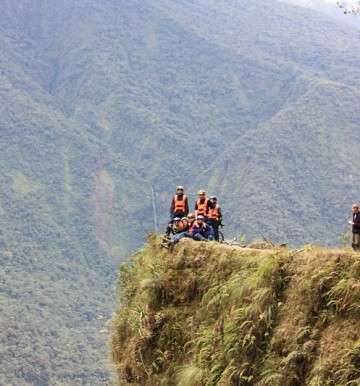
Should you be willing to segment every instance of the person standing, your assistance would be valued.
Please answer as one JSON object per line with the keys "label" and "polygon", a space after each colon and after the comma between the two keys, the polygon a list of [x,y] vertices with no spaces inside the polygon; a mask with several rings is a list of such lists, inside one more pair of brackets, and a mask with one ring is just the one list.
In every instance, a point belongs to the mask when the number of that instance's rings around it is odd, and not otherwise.
{"label": "person standing", "polygon": [[360,215],[359,208],[357,204],[353,204],[352,206],[353,220],[348,222],[351,226],[352,224],[352,231],[353,235],[352,248],[355,250],[360,250]]}
{"label": "person standing", "polygon": [[212,203],[214,206],[214,208],[210,209],[209,210],[207,223],[213,228],[214,234],[214,239],[219,242],[219,235],[218,230],[222,220],[222,216],[221,209],[218,203],[217,202],[217,197],[212,195],[209,199]]}
{"label": "person standing", "polygon": [[177,187],[177,192],[175,196],[173,198],[171,203],[170,212],[170,220],[171,224],[173,222],[175,217],[177,217],[181,218],[186,217],[189,212],[188,200],[186,195],[184,193],[184,187],[180,185],[178,186]]}
{"label": "person standing", "polygon": [[204,221],[207,222],[208,214],[209,213],[209,209],[213,209],[215,206],[210,200],[206,198],[206,194],[205,190],[200,189],[198,192],[199,197],[195,204],[195,218],[197,219],[199,215],[205,216],[204,217]]}

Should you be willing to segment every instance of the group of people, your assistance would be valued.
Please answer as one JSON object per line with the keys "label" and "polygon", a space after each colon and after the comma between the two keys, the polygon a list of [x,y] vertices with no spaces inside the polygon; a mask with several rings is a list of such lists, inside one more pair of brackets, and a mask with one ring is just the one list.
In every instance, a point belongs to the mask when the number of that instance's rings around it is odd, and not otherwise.
{"label": "group of people", "polygon": [[[210,241],[212,240],[219,241],[219,235],[218,230],[220,225],[222,225],[222,216],[221,209],[217,201],[217,196],[211,196],[207,199],[205,190],[198,190],[198,198],[195,203],[194,213],[189,213],[189,208],[188,199],[184,192],[184,186],[178,186],[177,191],[172,200],[170,210],[170,222],[168,223],[162,245],[167,248],[179,242],[184,236],[199,241]],[[352,204],[353,219],[349,221],[349,225],[351,225],[353,237],[352,242],[352,248],[357,251],[360,251],[360,213],[358,204]]]}
{"label": "group of people", "polygon": [[198,191],[198,198],[195,203],[194,213],[189,213],[189,205],[187,196],[185,195],[183,186],[178,186],[177,191],[172,200],[170,208],[170,222],[168,223],[162,245],[167,248],[179,242],[183,237],[187,237],[197,241],[219,241],[219,235],[218,230],[222,220],[221,208],[217,202],[217,196],[211,196],[206,199],[206,192],[202,189]]}

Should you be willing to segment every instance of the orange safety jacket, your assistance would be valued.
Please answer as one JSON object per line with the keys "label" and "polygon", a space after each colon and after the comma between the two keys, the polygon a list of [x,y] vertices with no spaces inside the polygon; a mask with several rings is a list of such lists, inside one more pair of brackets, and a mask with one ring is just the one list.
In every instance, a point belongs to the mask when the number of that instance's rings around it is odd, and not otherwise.
{"label": "orange safety jacket", "polygon": [[186,205],[187,197],[185,194],[182,196],[182,200],[177,199],[179,198],[178,195],[175,195],[174,198],[174,208],[173,212],[175,213],[180,212],[186,213]]}
{"label": "orange safety jacket", "polygon": [[210,207],[208,217],[210,219],[216,219],[214,220],[219,221],[219,208],[220,208],[219,204],[216,204],[215,208],[211,209]]}
{"label": "orange safety jacket", "polygon": [[208,199],[205,199],[203,203],[201,205],[200,200],[199,198],[196,202],[197,204],[197,215],[201,215],[206,216],[207,214]]}
{"label": "orange safety jacket", "polygon": [[193,227],[195,220],[190,226],[187,232],[187,233],[192,234],[193,234]]}

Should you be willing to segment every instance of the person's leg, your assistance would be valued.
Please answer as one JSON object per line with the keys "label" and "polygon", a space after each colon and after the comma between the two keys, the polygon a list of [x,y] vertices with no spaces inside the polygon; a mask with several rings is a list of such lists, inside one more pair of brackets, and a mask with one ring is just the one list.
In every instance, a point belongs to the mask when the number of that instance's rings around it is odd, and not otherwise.
{"label": "person's leg", "polygon": [[193,238],[194,240],[199,241],[203,241],[207,242],[208,240],[199,233],[193,236]]}
{"label": "person's leg", "polygon": [[207,231],[204,236],[205,236],[205,238],[209,241],[213,241],[214,239],[214,233],[212,227],[211,230]]}
{"label": "person's leg", "polygon": [[219,225],[218,221],[214,221],[211,225],[212,229],[213,227],[214,240],[219,241],[219,236],[218,231]]}
{"label": "person's leg", "polygon": [[212,233],[212,240],[219,241],[219,223],[216,221],[215,221],[210,225],[212,229],[211,235]]}
{"label": "person's leg", "polygon": [[170,221],[168,221],[172,224],[174,222],[174,218],[176,217],[175,213],[171,213],[170,216]]}
{"label": "person's leg", "polygon": [[360,250],[360,234],[353,234],[353,249],[356,250]]}
{"label": "person's leg", "polygon": [[170,215],[171,219],[171,221],[172,223],[175,217],[179,217],[180,219],[184,217],[185,215],[185,213],[183,212],[176,212]]}
{"label": "person's leg", "polygon": [[182,233],[181,233],[174,235],[172,239],[171,238],[171,243],[174,244],[178,243],[184,236],[185,238],[185,232],[184,232]]}

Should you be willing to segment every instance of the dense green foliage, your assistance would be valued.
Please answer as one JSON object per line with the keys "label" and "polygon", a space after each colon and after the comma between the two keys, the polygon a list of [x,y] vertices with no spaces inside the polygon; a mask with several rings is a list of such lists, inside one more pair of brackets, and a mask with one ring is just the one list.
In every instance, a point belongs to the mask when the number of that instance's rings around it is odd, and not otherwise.
{"label": "dense green foliage", "polygon": [[[42,62],[30,67],[33,76],[74,124],[98,139],[106,147],[100,152],[102,161],[114,166],[110,153],[114,152],[131,165],[134,175],[143,178],[143,191],[154,188],[158,213],[162,228],[173,187],[181,181],[194,201],[197,188],[203,187],[221,197],[229,234],[246,233],[250,239],[264,232],[296,245],[308,242],[335,245],[339,234],[343,232],[349,202],[357,199],[357,163],[356,134],[359,112],[355,107],[359,98],[359,43],[354,30],[303,9],[276,2],[230,2],[225,5],[216,1],[184,2],[159,1],[154,2],[136,1],[98,3],[93,0],[84,0],[75,4],[69,1],[55,4],[45,1],[39,2],[40,8],[33,7],[27,22],[32,41],[29,62],[38,56]],[[141,223],[153,225],[151,195],[146,194],[147,200],[136,204]],[[109,233],[119,228],[110,212]],[[332,211],[332,221],[324,220],[321,213]],[[256,222],[253,217],[258,210],[264,213]],[[125,206],[134,205],[130,194],[130,200],[126,197]],[[122,177],[111,186],[122,186]],[[114,170],[110,177],[118,178],[119,171]],[[298,225],[295,233],[291,228],[294,223]],[[134,182],[134,191],[141,192]]]}
{"label": "dense green foliage", "polygon": [[236,1],[104,0],[14,0],[0,2],[0,159],[2,167],[0,178],[0,273],[2,322],[1,347],[0,383],[16,385],[81,384],[95,386],[106,379],[106,338],[99,333],[114,304],[113,285],[118,262],[143,244],[143,236],[152,227],[163,230],[173,189],[179,183],[184,184],[192,205],[199,187],[219,196],[228,237],[243,233],[251,240],[262,234],[297,246],[311,241],[327,245],[337,245],[339,235],[345,231],[348,208],[359,192],[358,109],[360,79],[358,38],[353,29],[298,8],[272,0]]}
{"label": "dense green foliage", "polygon": [[293,386],[308,385],[357,385],[360,378],[360,291],[360,255],[349,250],[327,250],[307,246],[300,250],[287,251],[283,249],[265,250],[238,249],[211,243],[202,243],[186,240],[177,245],[172,252],[160,248],[161,240],[152,235],[147,246],[132,257],[130,266],[123,264],[118,283],[121,307],[113,319],[113,356],[118,376],[118,385],[176,385],[180,386],[223,385]]}

